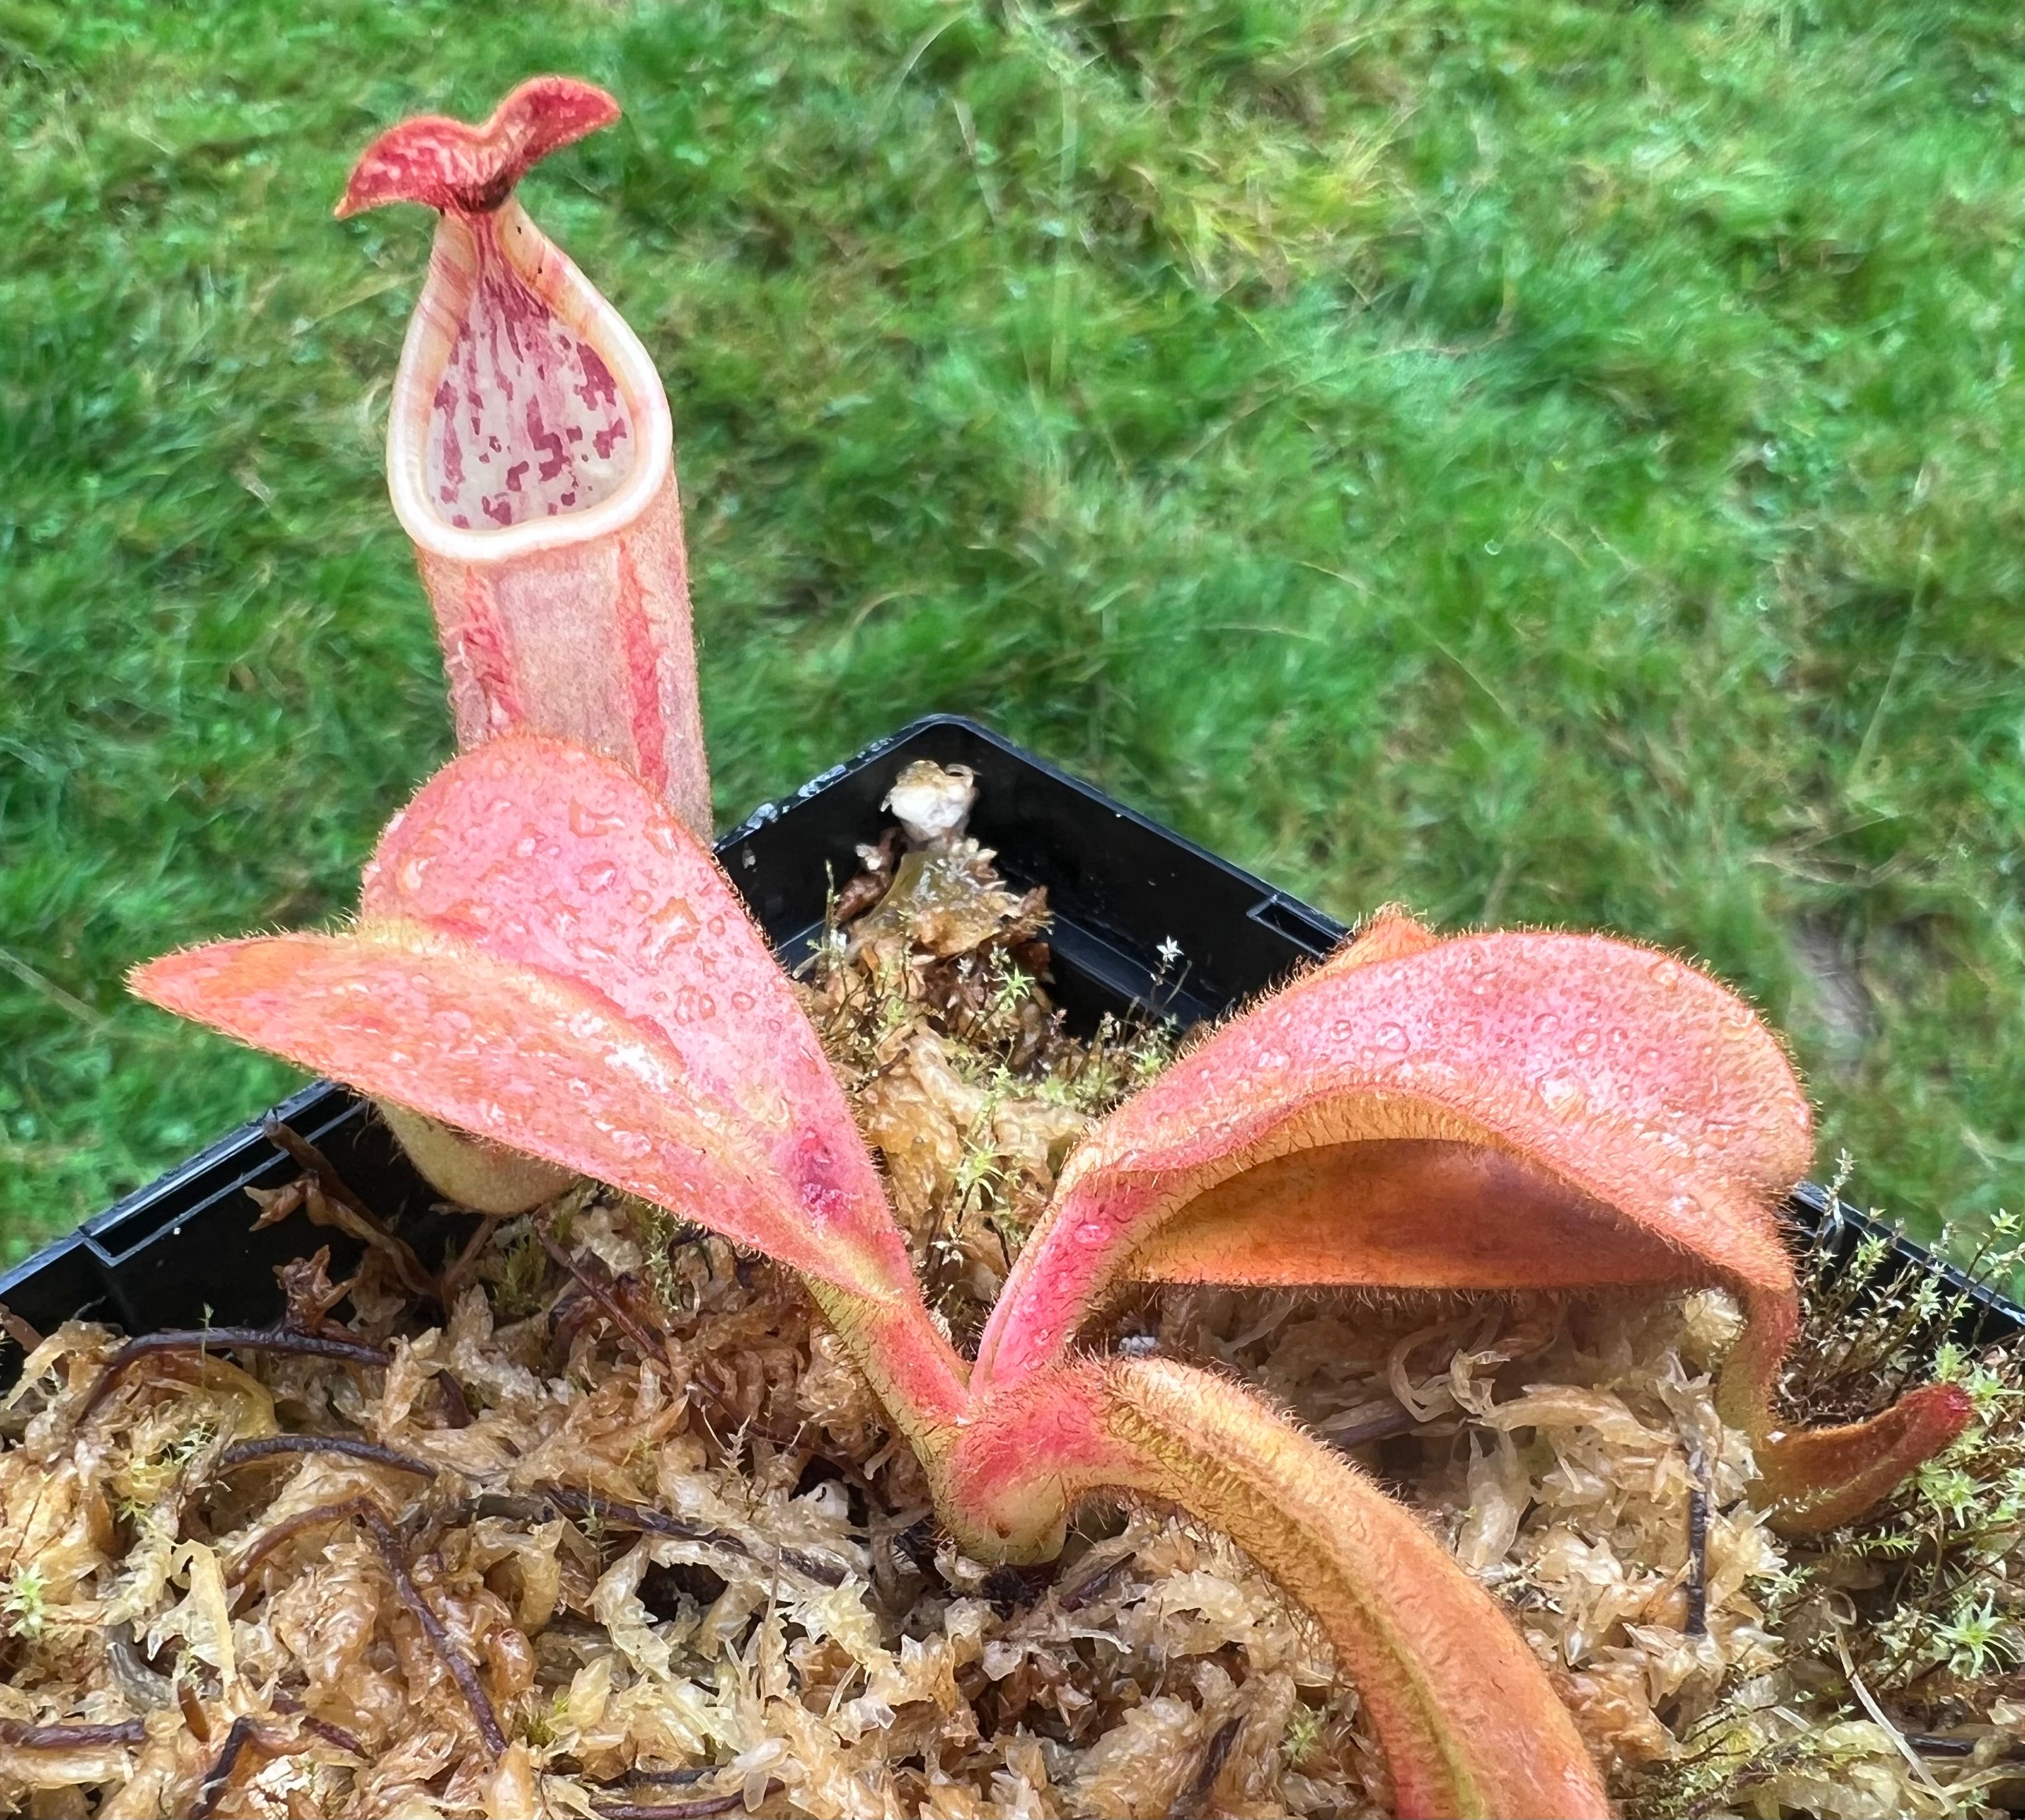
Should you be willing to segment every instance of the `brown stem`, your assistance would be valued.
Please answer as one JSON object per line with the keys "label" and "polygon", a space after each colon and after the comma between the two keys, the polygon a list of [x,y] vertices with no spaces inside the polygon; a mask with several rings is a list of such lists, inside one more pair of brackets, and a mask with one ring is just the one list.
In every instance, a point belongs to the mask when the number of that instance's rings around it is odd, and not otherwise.
{"label": "brown stem", "polygon": [[377,1219],[351,1189],[321,1149],[284,1122],[270,1118],[263,1121],[263,1134],[271,1144],[281,1149],[315,1178],[326,1198],[369,1225],[377,1225]]}
{"label": "brown stem", "polygon": [[1234,1716],[1224,1721],[1209,1740],[1199,1764],[1189,1784],[1170,1809],[1170,1820],[1199,1820],[1207,1811],[1208,1798],[1242,1728],[1242,1717]]}
{"label": "brown stem", "polygon": [[108,1723],[27,1725],[17,1721],[0,1719],[0,1745],[15,1749],[82,1749],[126,1744],[140,1745],[146,1741],[145,1723],[138,1720]]}
{"label": "brown stem", "polygon": [[208,1745],[211,1737],[211,1728],[197,1686],[191,1679],[178,1678],[174,1684],[175,1703],[189,1730],[200,1744]]}
{"label": "brown stem", "polygon": [[1709,1506],[1704,1463],[1698,1449],[1690,1454],[1690,1467],[1697,1481],[1689,1491],[1687,1517],[1687,1570],[1684,1634],[1696,1638],[1707,1634],[1707,1537]]}
{"label": "brown stem", "polygon": [[347,1730],[306,1712],[300,1712],[299,1722],[303,1727],[328,1743],[351,1756],[366,1760],[368,1754],[361,1741]]}
{"label": "brown stem", "polygon": [[[594,1811],[603,1820],[707,1820],[707,1817],[731,1813],[745,1805],[742,1790],[730,1794],[693,1801],[669,1803],[594,1803]],[[765,1793],[770,1796],[785,1785],[777,1781],[769,1781]]]}
{"label": "brown stem", "polygon": [[436,1373],[436,1381],[447,1425],[454,1428],[466,1428],[472,1425],[474,1416],[469,1402],[461,1384],[450,1371],[444,1370]]}
{"label": "brown stem", "polygon": [[453,1259],[447,1263],[439,1278],[439,1291],[442,1306],[447,1314],[487,1243],[497,1230],[498,1223],[494,1219],[480,1217],[470,1237]]}
{"label": "brown stem", "polygon": [[435,1477],[438,1469],[426,1462],[369,1441],[344,1436],[291,1433],[236,1443],[220,1454],[216,1469],[222,1473],[251,1462],[288,1455],[329,1453],[360,1459],[423,1477]]}
{"label": "brown stem", "polygon": [[[590,1519],[619,1528],[704,1544],[750,1559],[760,1559],[743,1540],[729,1532],[638,1505],[552,1484],[542,1487],[539,1492],[557,1508],[579,1520]],[[834,1588],[845,1584],[848,1574],[834,1564],[798,1550],[781,1549],[773,1558],[805,1577]]]}
{"label": "brown stem", "polygon": [[377,1506],[362,1502],[358,1514],[374,1539],[401,1602],[415,1619],[460,1689],[491,1759],[496,1760],[506,1749],[506,1740],[473,1667],[454,1649],[441,1621],[415,1586],[402,1558],[396,1536]]}
{"label": "brown stem", "polygon": [[251,1717],[243,1715],[233,1721],[219,1756],[200,1781],[191,1812],[192,1820],[213,1820],[229,1788],[241,1756],[250,1744],[265,1749],[265,1741],[259,1737],[257,1725]]}
{"label": "brown stem", "polygon": [[235,1563],[226,1577],[230,1583],[244,1583],[262,1560],[299,1534],[322,1524],[353,1519],[369,1506],[363,1496],[358,1496],[310,1508],[277,1523],[262,1533]]}
{"label": "brown stem", "polygon": [[138,1359],[156,1354],[233,1351],[322,1358],[383,1368],[389,1362],[384,1351],[359,1342],[341,1341],[321,1336],[241,1328],[215,1328],[200,1330],[169,1330],[137,1337],[125,1343],[108,1362],[79,1414],[81,1425],[107,1397],[119,1377]]}
{"label": "brown stem", "polygon": [[282,1122],[270,1119],[263,1123],[263,1132],[270,1142],[285,1151],[312,1175],[329,1211],[322,1219],[312,1201],[306,1208],[314,1223],[334,1225],[361,1243],[384,1252],[390,1258],[405,1287],[418,1297],[443,1304],[442,1288],[410,1245],[392,1233],[349,1187],[321,1149]]}
{"label": "brown stem", "polygon": [[665,1357],[665,1349],[592,1273],[579,1264],[544,1230],[537,1230],[539,1241],[549,1258],[573,1278],[616,1327],[633,1341],[645,1359],[656,1359]]}
{"label": "brown stem", "polygon": [[364,1761],[368,1755],[362,1742],[348,1730],[310,1714],[298,1700],[285,1690],[277,1689],[270,1698],[275,1710],[296,1718],[302,1726],[329,1743]]}

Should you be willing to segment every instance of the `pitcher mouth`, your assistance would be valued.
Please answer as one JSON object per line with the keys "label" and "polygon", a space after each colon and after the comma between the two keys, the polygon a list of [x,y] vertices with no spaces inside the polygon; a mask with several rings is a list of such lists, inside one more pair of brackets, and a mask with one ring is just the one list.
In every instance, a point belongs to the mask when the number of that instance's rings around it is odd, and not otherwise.
{"label": "pitcher mouth", "polygon": [[441,216],[426,286],[404,345],[389,428],[388,479],[395,512],[417,548],[451,560],[488,563],[590,541],[627,527],[651,503],[672,474],[671,425],[664,395],[649,355],[625,321],[510,199],[488,215]]}

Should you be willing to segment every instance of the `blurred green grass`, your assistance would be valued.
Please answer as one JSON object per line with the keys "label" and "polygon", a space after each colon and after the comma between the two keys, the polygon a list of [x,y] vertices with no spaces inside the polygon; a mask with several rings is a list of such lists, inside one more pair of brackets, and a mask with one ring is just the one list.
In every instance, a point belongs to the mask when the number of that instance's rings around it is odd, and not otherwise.
{"label": "blurred green grass", "polygon": [[282,1093],[289,1074],[123,999],[124,969],[178,943],[340,915],[377,825],[448,748],[433,636],[378,466],[387,390],[430,233],[419,211],[329,219],[350,156],[405,112],[480,113],[522,75],[556,68],[612,86],[628,117],[530,181],[529,206],[641,329],[666,375],[678,425],[719,812],[728,818],[921,711],[972,711],[1340,915],[1402,898],[1441,921],[1608,925],[1691,951],[1749,990],[1790,1031],[1823,1111],[1822,1166],[1847,1146],[1867,1198],[1973,1233],[2024,1172],[2025,406],[2025,25],[2008,4],[1583,6],[1540,0],[1038,4],[476,5],[0,1],[8,153],[0,198],[0,1245],[17,1256]]}

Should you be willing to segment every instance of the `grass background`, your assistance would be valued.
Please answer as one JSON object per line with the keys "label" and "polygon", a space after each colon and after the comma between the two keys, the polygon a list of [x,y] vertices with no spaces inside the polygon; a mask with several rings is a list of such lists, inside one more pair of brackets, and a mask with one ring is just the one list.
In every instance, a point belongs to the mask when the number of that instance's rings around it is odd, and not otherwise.
{"label": "grass background", "polygon": [[0,1245],[18,1256],[285,1090],[288,1072],[123,999],[123,970],[172,944],[341,914],[377,826],[448,748],[433,634],[379,471],[386,395],[430,234],[420,211],[329,219],[350,156],[406,112],[482,113],[522,75],[556,68],[612,86],[627,120],[543,168],[525,199],[649,341],[676,408],[720,816],[728,818],[921,711],[969,711],[1339,915],[1402,897],[1439,921],[1606,925],[1692,951],[1752,992],[1792,1033],[1823,1112],[1823,1167],[1853,1151],[1859,1190],[1920,1224],[1983,1220],[2025,1176],[2025,25],[2012,3],[1587,5],[1553,0],[1143,0],[475,5],[0,1]]}

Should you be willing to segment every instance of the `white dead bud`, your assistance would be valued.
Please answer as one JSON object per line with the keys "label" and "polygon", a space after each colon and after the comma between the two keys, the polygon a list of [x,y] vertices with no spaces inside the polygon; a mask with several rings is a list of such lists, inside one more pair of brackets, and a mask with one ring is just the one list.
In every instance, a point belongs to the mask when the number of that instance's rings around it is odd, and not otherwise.
{"label": "white dead bud", "polygon": [[977,793],[974,771],[960,764],[945,769],[928,760],[916,760],[904,769],[882,804],[899,820],[910,848],[946,851],[962,837]]}

